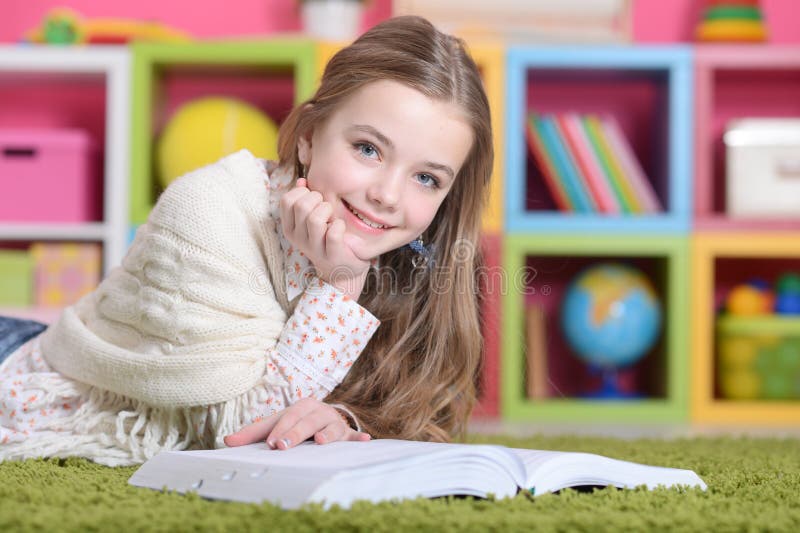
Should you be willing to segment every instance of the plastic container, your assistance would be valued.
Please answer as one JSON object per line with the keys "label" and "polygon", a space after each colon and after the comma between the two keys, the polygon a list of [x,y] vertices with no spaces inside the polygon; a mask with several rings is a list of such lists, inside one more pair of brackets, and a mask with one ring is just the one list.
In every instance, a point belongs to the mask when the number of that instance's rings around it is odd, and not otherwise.
{"label": "plastic container", "polygon": [[790,118],[753,119],[733,120],[725,133],[727,184],[727,212],[731,217],[779,218],[800,218],[800,119]]}
{"label": "plastic container", "polygon": [[717,319],[717,356],[716,364],[718,388],[722,398],[734,400],[800,400],[800,316],[770,315],[754,317],[726,315]]}
{"label": "plastic container", "polygon": [[77,129],[7,129],[0,129],[0,222],[83,222],[100,221],[102,217],[102,187],[91,141],[87,132]]}

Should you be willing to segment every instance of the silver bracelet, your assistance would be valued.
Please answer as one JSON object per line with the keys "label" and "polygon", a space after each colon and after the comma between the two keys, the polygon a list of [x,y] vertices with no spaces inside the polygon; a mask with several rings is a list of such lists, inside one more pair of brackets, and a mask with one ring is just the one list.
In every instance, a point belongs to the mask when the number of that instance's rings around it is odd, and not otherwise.
{"label": "silver bracelet", "polygon": [[332,407],[346,414],[352,422],[348,424],[352,429],[353,425],[356,431],[361,432],[362,430],[357,418],[351,410],[341,404],[328,404]]}

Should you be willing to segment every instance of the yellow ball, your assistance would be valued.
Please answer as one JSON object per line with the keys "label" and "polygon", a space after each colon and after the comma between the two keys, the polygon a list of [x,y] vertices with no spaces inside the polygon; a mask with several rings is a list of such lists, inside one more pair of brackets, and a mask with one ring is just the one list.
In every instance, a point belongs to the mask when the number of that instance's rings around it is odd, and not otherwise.
{"label": "yellow ball", "polygon": [[156,157],[159,183],[165,188],[175,179],[188,172],[214,162],[223,157],[244,148],[250,150],[255,156],[266,159],[276,159],[278,127],[271,119],[253,105],[237,99],[221,97],[205,97],[188,102],[181,106],[170,119],[157,142]]}
{"label": "yellow ball", "polygon": [[771,311],[770,306],[771,302],[767,295],[755,288],[748,285],[738,285],[732,289],[727,298],[727,311],[736,315],[757,315],[766,314]]}

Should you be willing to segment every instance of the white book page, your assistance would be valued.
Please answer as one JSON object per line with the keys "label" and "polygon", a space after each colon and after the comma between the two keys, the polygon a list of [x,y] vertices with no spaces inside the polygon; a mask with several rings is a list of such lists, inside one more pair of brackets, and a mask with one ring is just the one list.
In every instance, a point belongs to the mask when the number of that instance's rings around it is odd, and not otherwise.
{"label": "white book page", "polygon": [[519,449],[511,449],[525,463],[527,472],[526,486],[535,494],[557,491],[567,487],[590,485],[611,485],[621,488],[634,488],[643,484],[651,489],[661,486],[671,487],[681,485],[694,486],[706,489],[705,483],[691,470],[652,466],[614,459],[594,454],[571,452],[559,452]]}
{"label": "white book page", "polygon": [[391,498],[461,494],[485,496],[487,492],[511,496],[525,480],[524,466],[519,459],[504,448],[495,446],[450,444],[392,440],[387,439],[364,442],[339,442],[323,445],[308,442],[287,450],[271,450],[263,443],[227,449],[160,453],[142,466],[130,480],[130,484],[158,489],[165,487],[181,492],[194,491],[203,497],[257,502],[266,500],[291,509],[310,501],[323,501],[347,506],[358,498],[379,501]]}

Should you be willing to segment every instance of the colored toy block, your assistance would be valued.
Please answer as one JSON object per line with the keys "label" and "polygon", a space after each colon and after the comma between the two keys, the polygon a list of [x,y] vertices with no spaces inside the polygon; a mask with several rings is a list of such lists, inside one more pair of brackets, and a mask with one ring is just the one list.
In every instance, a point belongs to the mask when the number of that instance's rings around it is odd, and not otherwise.
{"label": "colored toy block", "polygon": [[20,307],[30,305],[33,300],[33,291],[32,274],[33,260],[30,253],[25,250],[0,250],[0,305]]}
{"label": "colored toy block", "polygon": [[31,246],[30,253],[34,261],[34,302],[36,306],[59,307],[73,304],[97,287],[101,279],[102,251],[98,244],[90,243],[35,243]]}

